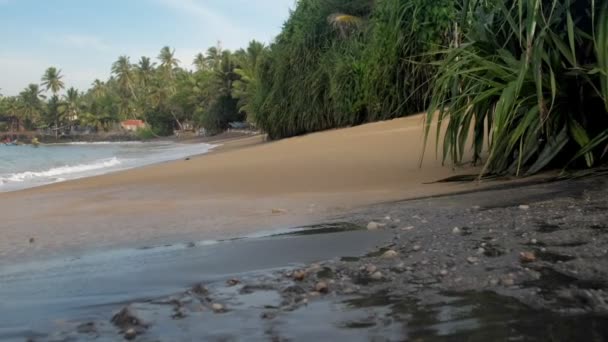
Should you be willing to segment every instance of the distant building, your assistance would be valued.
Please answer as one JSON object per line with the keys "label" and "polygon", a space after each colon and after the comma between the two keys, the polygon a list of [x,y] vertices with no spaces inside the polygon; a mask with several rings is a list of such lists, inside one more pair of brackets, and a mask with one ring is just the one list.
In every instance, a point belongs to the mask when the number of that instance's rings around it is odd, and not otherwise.
{"label": "distant building", "polygon": [[145,128],[146,124],[141,120],[126,120],[121,122],[121,127],[126,130],[129,131],[137,131],[138,129]]}

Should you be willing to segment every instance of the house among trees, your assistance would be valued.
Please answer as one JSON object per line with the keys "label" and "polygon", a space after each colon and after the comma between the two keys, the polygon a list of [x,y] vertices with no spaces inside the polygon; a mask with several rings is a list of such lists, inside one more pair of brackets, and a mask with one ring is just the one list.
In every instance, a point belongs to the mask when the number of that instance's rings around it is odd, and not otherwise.
{"label": "house among trees", "polygon": [[146,124],[141,120],[126,120],[121,122],[121,127],[126,130],[129,131],[136,131],[139,129],[145,128]]}

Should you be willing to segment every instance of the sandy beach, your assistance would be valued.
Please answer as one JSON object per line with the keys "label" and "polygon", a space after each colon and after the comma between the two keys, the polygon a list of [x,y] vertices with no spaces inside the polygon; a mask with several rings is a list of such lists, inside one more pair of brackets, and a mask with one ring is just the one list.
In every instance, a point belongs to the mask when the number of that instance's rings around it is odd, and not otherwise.
{"label": "sandy beach", "polygon": [[34,258],[48,254],[77,253],[98,249],[144,246],[148,244],[180,242],[189,239],[199,240],[225,238],[319,222],[329,217],[372,203],[450,193],[484,186],[477,183],[455,184],[426,184],[462,173],[475,173],[474,169],[454,169],[442,166],[441,161],[434,158],[434,146],[430,144],[428,156],[420,168],[419,161],[422,149],[422,128],[423,116],[418,116],[324,132],[273,142],[265,142],[263,135],[214,142],[221,145],[211,153],[193,158],[15,192],[0,194],[0,216],[2,220],[0,255],[2,261]]}

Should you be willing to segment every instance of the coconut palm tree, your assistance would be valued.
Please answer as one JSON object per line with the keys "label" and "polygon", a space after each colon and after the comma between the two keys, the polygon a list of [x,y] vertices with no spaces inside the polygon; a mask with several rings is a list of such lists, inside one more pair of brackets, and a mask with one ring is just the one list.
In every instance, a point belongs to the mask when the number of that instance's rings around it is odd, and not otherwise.
{"label": "coconut palm tree", "polygon": [[220,48],[218,43],[218,47],[210,47],[207,51],[205,57],[208,67],[212,69],[213,70],[217,70],[220,68],[222,57],[222,51],[221,46]]}
{"label": "coconut palm tree", "polygon": [[82,102],[81,97],[79,93],[75,88],[71,87],[66,92],[63,98],[63,102],[60,108],[60,112],[63,120],[72,123],[78,119],[82,109]]}
{"label": "coconut palm tree", "polygon": [[48,92],[49,90],[55,95],[65,87],[63,80],[62,82],[63,75],[61,75],[61,71],[54,67],[49,67],[45,72],[42,78],[42,85]]}
{"label": "coconut palm tree", "polygon": [[202,53],[198,53],[195,57],[193,61],[193,65],[195,66],[196,71],[202,71],[207,70],[209,66],[206,58],[204,54]]}
{"label": "coconut palm tree", "polygon": [[164,46],[161,50],[157,58],[161,61],[160,67],[163,71],[165,79],[173,79],[174,75],[174,69],[178,67],[180,62],[175,56],[175,50],[171,50],[170,46]]}
{"label": "coconut palm tree", "polygon": [[136,97],[134,88],[135,82],[135,76],[133,72],[133,69],[128,56],[120,56],[118,60],[112,64],[112,73],[115,77],[116,83],[117,83],[121,101],[120,102],[120,115],[124,118],[129,117],[132,109],[131,100]]}
{"label": "coconut palm tree", "polygon": [[43,104],[41,95],[42,91],[38,84],[31,84],[21,92],[18,97],[18,113],[19,127],[30,126],[37,120],[39,119],[42,112],[42,108]]}
{"label": "coconut palm tree", "polygon": [[[62,80],[63,76],[61,74],[61,70],[59,70],[55,67],[49,67],[45,72],[42,78],[42,86],[45,87],[46,91],[51,91],[55,97],[65,86]],[[59,119],[57,116],[55,124],[55,132],[56,138],[58,137],[59,123]]]}

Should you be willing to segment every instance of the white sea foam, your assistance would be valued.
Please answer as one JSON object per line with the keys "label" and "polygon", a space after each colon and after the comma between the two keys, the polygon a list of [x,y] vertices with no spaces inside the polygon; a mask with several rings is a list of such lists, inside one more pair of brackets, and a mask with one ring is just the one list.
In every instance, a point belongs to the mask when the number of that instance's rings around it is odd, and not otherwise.
{"label": "white sea foam", "polygon": [[95,161],[87,164],[69,165],[53,168],[43,171],[29,171],[11,174],[1,177],[0,178],[0,184],[12,182],[22,182],[39,179],[66,179],[58,176],[66,176],[114,167],[118,166],[122,163],[118,158],[114,157],[113,158]]}

